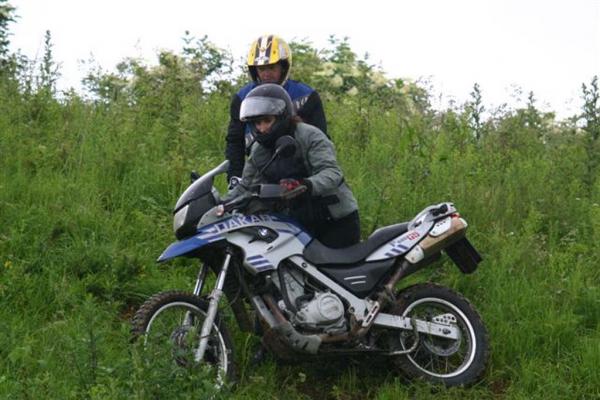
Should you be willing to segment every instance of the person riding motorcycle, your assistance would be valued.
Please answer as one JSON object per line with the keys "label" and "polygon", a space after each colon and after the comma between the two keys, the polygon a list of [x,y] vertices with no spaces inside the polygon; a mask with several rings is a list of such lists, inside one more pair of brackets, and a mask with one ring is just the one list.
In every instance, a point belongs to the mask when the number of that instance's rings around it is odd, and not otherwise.
{"label": "person riding motorcycle", "polygon": [[257,86],[263,83],[275,83],[280,85],[287,91],[291,98],[297,115],[305,122],[315,126],[327,135],[327,124],[320,95],[313,88],[303,83],[289,79],[292,62],[292,54],[289,46],[283,39],[274,35],[263,35],[253,42],[248,53],[247,62],[248,71],[252,82],[248,83],[233,96],[230,106],[230,120],[226,140],[227,144],[225,154],[230,163],[228,174],[228,182],[233,177],[241,176],[245,162],[245,157],[255,140],[252,129],[239,118],[240,105],[249,92]]}
{"label": "person riding motorcycle", "polygon": [[[260,183],[279,183],[291,197],[299,193],[298,187],[306,187],[306,191],[292,201],[291,216],[298,220],[312,236],[328,247],[337,248],[347,247],[360,241],[360,223],[357,203],[352,192],[346,182],[336,159],[334,145],[320,129],[302,122],[296,117],[291,98],[285,89],[279,85],[271,83],[265,83],[251,90],[241,103],[239,120],[248,123],[257,143],[252,147],[249,158],[245,165],[240,183],[229,192],[227,198],[231,199],[241,195]],[[276,140],[285,135],[291,135],[298,144],[292,157],[277,157],[269,164],[274,155]]]}

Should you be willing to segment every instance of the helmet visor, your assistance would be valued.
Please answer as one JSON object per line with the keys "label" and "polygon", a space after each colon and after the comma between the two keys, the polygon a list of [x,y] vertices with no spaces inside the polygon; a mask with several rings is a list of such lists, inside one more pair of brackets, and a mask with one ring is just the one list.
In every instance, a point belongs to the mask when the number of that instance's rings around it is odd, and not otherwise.
{"label": "helmet visor", "polygon": [[242,101],[240,112],[240,121],[247,121],[261,116],[270,115],[278,116],[285,113],[286,105],[285,100],[269,97],[254,96],[256,97],[248,97]]}

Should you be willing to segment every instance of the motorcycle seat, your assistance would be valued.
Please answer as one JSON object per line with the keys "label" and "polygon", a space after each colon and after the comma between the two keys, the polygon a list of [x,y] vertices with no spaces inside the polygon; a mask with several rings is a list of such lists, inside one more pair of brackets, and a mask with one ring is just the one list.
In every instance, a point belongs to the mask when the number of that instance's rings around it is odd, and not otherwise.
{"label": "motorcycle seat", "polygon": [[329,266],[355,264],[362,262],[374,251],[381,246],[408,231],[408,222],[406,222],[380,228],[373,232],[367,240],[361,242],[346,248],[330,248],[324,245],[316,239],[313,239],[304,250],[303,255],[307,261],[317,266],[327,265]]}

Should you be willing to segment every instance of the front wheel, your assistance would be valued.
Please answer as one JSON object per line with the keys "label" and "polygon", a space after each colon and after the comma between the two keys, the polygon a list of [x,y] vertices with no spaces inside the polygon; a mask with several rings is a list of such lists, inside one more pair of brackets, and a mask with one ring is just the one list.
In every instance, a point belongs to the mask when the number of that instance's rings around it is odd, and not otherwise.
{"label": "front wheel", "polygon": [[477,381],[483,374],[489,357],[489,347],[487,331],[480,316],[469,302],[462,296],[447,288],[431,284],[417,284],[401,291],[397,296],[398,300],[392,311],[393,314],[426,321],[447,324],[457,328],[459,332],[458,339],[447,339],[420,332],[417,339],[413,331],[403,331],[397,336],[401,350],[409,350],[416,346],[412,352],[397,357],[397,362],[400,368],[412,378],[421,378],[448,386],[468,385]]}
{"label": "front wheel", "polygon": [[172,366],[178,368],[188,368],[199,366],[205,370],[207,378],[212,379],[215,387],[220,389],[225,383],[232,383],[235,377],[233,361],[233,346],[227,328],[217,315],[211,331],[207,348],[202,363],[195,362],[194,355],[200,340],[200,334],[208,308],[208,301],[188,293],[180,292],[164,292],[155,295],[148,299],[136,313],[132,321],[132,339],[142,341],[144,355],[152,362],[162,363],[170,360]]}

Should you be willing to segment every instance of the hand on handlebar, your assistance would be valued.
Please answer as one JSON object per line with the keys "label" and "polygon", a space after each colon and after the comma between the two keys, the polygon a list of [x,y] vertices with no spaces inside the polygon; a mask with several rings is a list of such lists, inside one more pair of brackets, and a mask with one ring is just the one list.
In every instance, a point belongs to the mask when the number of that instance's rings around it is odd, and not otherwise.
{"label": "hand on handlebar", "polygon": [[220,208],[221,216],[225,212],[230,212],[236,209],[242,208],[246,206],[252,197],[252,193],[244,193],[224,203],[219,206]]}
{"label": "hand on handlebar", "polygon": [[290,191],[295,189],[303,183],[302,181],[294,179],[282,179],[278,182],[280,186],[287,191]]}
{"label": "hand on handlebar", "polygon": [[234,189],[241,181],[241,178],[236,176],[232,176],[229,180],[228,189],[228,191],[230,191]]}
{"label": "hand on handlebar", "polygon": [[281,179],[279,183],[283,190],[284,190],[281,196],[284,200],[290,200],[308,191],[309,190],[309,186],[306,181],[302,180],[290,179]]}

